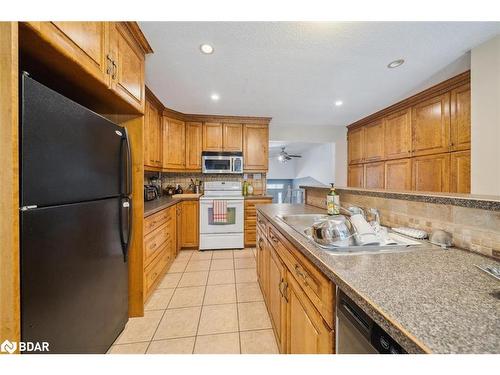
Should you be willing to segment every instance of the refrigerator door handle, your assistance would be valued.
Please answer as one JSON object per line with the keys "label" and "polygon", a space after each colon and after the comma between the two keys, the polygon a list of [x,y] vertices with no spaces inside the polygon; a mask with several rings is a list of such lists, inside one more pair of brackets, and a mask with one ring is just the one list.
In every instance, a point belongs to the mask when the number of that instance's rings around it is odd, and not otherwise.
{"label": "refrigerator door handle", "polygon": [[[121,197],[120,200],[119,215],[120,237],[121,244],[124,258],[124,262],[127,262],[129,248],[130,248],[131,235],[132,231],[132,208],[131,201],[129,197]],[[126,237],[124,234],[124,222],[123,213],[125,209],[127,213],[126,224]]]}
{"label": "refrigerator door handle", "polygon": [[[120,191],[122,195],[130,196],[132,189],[131,173],[132,163],[131,150],[130,146],[128,133],[126,128],[124,128],[124,134],[122,137],[120,150],[121,154],[120,171]],[[126,160],[126,165],[124,168],[124,156],[125,156]],[[125,186],[125,192],[122,191],[124,184]],[[124,154],[123,148],[125,144],[125,155]],[[125,171],[125,182],[123,177]]]}

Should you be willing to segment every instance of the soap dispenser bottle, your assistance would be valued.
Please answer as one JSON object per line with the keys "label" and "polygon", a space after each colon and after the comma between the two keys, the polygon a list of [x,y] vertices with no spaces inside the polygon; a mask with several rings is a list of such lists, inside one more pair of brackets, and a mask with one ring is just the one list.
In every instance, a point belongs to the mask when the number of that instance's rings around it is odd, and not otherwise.
{"label": "soap dispenser bottle", "polygon": [[330,183],[331,187],[329,192],[327,195],[327,211],[328,215],[338,215],[340,212],[340,201],[339,196],[335,190],[334,183]]}

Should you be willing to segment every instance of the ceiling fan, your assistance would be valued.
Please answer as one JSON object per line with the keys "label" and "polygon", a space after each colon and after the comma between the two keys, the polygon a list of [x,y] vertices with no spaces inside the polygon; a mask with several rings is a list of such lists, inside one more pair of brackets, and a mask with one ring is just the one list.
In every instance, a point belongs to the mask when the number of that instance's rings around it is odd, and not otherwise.
{"label": "ceiling fan", "polygon": [[299,155],[296,155],[287,153],[285,150],[286,147],[281,147],[281,151],[278,156],[278,160],[282,163],[285,163],[293,158],[300,158],[303,156]]}

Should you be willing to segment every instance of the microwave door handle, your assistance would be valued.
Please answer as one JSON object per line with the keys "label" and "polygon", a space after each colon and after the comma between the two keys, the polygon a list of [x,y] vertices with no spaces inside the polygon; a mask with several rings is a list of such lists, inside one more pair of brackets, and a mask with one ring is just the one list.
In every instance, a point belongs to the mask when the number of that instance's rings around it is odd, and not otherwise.
{"label": "microwave door handle", "polygon": [[230,159],[230,172],[234,173],[234,159],[232,156]]}

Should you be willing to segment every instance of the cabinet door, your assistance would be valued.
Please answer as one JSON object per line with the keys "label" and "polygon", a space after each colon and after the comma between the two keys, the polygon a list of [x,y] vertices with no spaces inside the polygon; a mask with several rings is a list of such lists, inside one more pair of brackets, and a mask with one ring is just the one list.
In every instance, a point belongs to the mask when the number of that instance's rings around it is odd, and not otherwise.
{"label": "cabinet door", "polygon": [[285,292],[288,300],[287,307],[286,341],[287,353],[294,354],[329,354],[334,352],[333,330],[330,329],[324,321],[321,315],[301,289],[290,273],[287,273]]}
{"label": "cabinet door", "polygon": [[450,135],[450,92],[430,99],[416,105],[412,109],[413,152],[414,156],[442,153],[449,151]]}
{"label": "cabinet door", "polygon": [[163,168],[174,170],[181,170],[185,168],[185,123],[175,119],[163,117]]}
{"label": "cabinet door", "polygon": [[[79,64],[89,73],[104,83],[109,84],[108,68],[109,68],[107,56],[109,48],[109,22],[40,22],[35,28],[52,44],[61,50]],[[35,23],[30,23],[33,27]]]}
{"label": "cabinet door", "polygon": [[412,183],[411,166],[411,159],[407,158],[405,159],[391,160],[385,162],[385,189],[392,190],[411,190]]}
{"label": "cabinet door", "polygon": [[178,254],[181,249],[182,235],[182,202],[175,205],[176,211],[175,210],[176,216],[176,253]]}
{"label": "cabinet door", "polygon": [[145,63],[145,57],[143,52],[137,44],[128,30],[122,23],[116,22],[111,24],[110,40],[112,60],[112,70],[111,74],[112,82],[111,86],[112,90],[129,103],[142,112],[144,107],[145,93],[144,75]]}
{"label": "cabinet door", "polygon": [[409,157],[411,152],[411,109],[407,110],[390,115],[384,118],[384,151],[385,159],[393,159]]}
{"label": "cabinet door", "polygon": [[243,151],[243,145],[242,124],[223,124],[223,151]]}
{"label": "cabinet door", "polygon": [[450,157],[449,153],[445,153],[446,154],[431,155],[413,158],[412,173],[413,190],[419,191],[442,192],[449,192],[450,172],[449,174],[450,166]]}
{"label": "cabinet door", "polygon": [[269,276],[268,307],[273,325],[276,338],[280,353],[284,352],[286,344],[285,338],[286,326],[286,300],[284,294],[284,287],[286,280],[286,269],[284,265],[274,249],[270,247]]}
{"label": "cabinet door", "polygon": [[203,151],[223,151],[223,127],[221,123],[203,123]]}
{"label": "cabinet door", "polygon": [[185,154],[185,169],[190,170],[196,170],[201,171],[201,163],[202,141],[202,124],[198,122],[187,122],[185,126],[186,127]]}
{"label": "cabinet door", "polygon": [[450,191],[458,193],[470,193],[470,178],[471,180],[470,171],[470,151],[463,151],[461,152],[454,152],[450,154],[451,174]]}
{"label": "cabinet door", "polygon": [[352,165],[348,167],[348,186],[351,187],[356,187],[360,188],[364,187],[364,167],[361,163],[360,165]]}
{"label": "cabinet door", "polygon": [[361,127],[348,131],[348,164],[354,164],[359,163],[363,161],[363,155],[364,133],[364,127]]}
{"label": "cabinet door", "polygon": [[182,207],[181,212],[181,248],[197,248],[199,243],[198,239],[199,235],[199,201],[185,201],[181,202]]}
{"label": "cabinet door", "polygon": [[385,175],[384,162],[377,162],[375,163],[371,163],[365,164],[364,177],[364,187],[367,188],[383,189],[385,181],[384,176]]}
{"label": "cabinet door", "polygon": [[363,146],[363,155],[364,161],[371,161],[382,160],[384,156],[384,129],[382,121],[378,121],[373,123],[369,124],[364,127]]}
{"label": "cabinet door", "polygon": [[263,289],[262,276],[262,272],[263,266],[262,268],[263,256],[263,249],[265,245],[264,240],[265,242],[265,236],[262,232],[260,228],[257,229],[256,240],[256,270],[260,287]]}
{"label": "cabinet door", "polygon": [[148,101],[145,106],[144,127],[144,162],[145,166],[160,168],[162,167],[162,129],[161,118],[158,109]]}
{"label": "cabinet door", "polygon": [[267,125],[251,124],[245,124],[244,127],[243,139],[244,147],[243,153],[244,161],[244,170],[251,172],[267,172],[268,168],[269,131]]}
{"label": "cabinet door", "polygon": [[451,91],[451,150],[454,151],[470,149],[471,133],[471,97],[470,84],[466,84]]}

